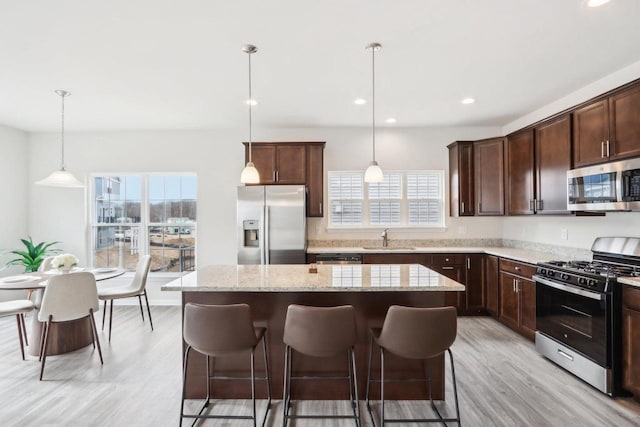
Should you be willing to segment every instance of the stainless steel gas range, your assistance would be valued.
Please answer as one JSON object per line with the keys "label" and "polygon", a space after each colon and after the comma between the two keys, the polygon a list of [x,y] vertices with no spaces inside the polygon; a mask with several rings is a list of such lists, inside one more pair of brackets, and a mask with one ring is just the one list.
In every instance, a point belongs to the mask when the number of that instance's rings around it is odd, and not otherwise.
{"label": "stainless steel gas range", "polygon": [[617,277],[640,275],[640,238],[602,237],[596,239],[592,246],[593,261],[554,261],[538,264],[534,278],[536,285],[536,349],[543,355],[603,392],[612,396],[621,394],[621,292]]}

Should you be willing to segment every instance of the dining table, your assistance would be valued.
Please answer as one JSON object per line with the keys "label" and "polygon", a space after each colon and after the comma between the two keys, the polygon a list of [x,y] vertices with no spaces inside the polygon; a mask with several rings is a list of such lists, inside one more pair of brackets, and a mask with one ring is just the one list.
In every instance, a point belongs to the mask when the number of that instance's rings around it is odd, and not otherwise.
{"label": "dining table", "polygon": [[[126,270],[115,267],[88,268],[75,267],[67,272],[54,269],[50,270],[26,273],[0,278],[0,290],[19,290],[32,291],[35,307],[31,328],[31,339],[28,351],[30,355],[39,356],[41,351],[40,346],[40,338],[44,323],[38,320],[38,312],[49,278],[55,275],[70,274],[83,271],[93,273],[97,282],[114,278],[124,274]],[[47,350],[47,355],[57,355],[77,350],[93,343],[93,339],[89,323],[84,318],[67,322],[53,323],[50,332],[51,336]]]}

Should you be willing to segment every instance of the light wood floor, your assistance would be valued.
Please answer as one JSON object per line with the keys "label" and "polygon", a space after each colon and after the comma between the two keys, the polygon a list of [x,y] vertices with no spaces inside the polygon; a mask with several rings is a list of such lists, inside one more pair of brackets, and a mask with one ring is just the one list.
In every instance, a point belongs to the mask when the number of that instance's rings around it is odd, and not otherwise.
{"label": "light wood floor", "polygon": [[[142,324],[138,308],[116,306],[114,310],[114,328],[111,345],[106,341],[106,333],[101,334],[105,363],[103,367],[91,346],[73,353],[48,358],[44,381],[38,381],[39,364],[36,358],[27,356],[27,362],[20,359],[15,318],[0,318],[0,426],[176,426],[179,420],[180,390],[180,307],[152,307],[156,331],[151,332],[147,323]],[[544,359],[535,352],[532,344],[490,318],[460,318],[458,338],[453,347],[455,359],[463,426],[640,426],[640,407],[628,399],[611,399]],[[414,415],[432,416],[426,406],[415,402],[389,402],[387,409],[390,416]],[[239,413],[250,410],[246,401],[216,402],[213,408],[226,413]],[[297,406],[309,411],[330,412],[336,410],[335,402],[316,402]],[[281,425],[281,402],[275,402],[267,422],[271,426]],[[198,425],[235,426],[251,425],[249,421],[209,421]],[[293,426],[322,426],[330,424],[324,421],[295,422]],[[451,388],[449,384],[445,412],[452,409]],[[363,426],[372,425],[363,406]],[[329,425],[352,426],[352,421]],[[259,405],[259,414],[264,410],[264,400]]]}

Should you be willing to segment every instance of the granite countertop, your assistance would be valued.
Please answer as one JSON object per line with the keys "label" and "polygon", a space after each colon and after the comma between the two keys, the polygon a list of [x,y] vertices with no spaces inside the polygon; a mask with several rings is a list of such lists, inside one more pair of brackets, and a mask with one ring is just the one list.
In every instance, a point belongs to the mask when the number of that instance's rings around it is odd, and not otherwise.
{"label": "granite countertop", "polygon": [[366,292],[391,291],[465,291],[465,286],[419,264],[331,265],[317,265],[318,273],[309,273],[309,265],[301,264],[297,265],[230,265],[206,266],[162,286],[162,291],[205,292]]}
{"label": "granite countertop", "polygon": [[549,253],[523,249],[503,247],[471,247],[447,246],[445,247],[417,247],[409,249],[407,248],[389,248],[385,249],[381,248],[345,247],[308,247],[307,253],[319,254],[324,253],[374,253],[378,254],[383,253],[484,253],[528,263],[535,264],[539,262],[544,262],[559,258]]}
{"label": "granite countertop", "polygon": [[617,277],[617,282],[631,286],[638,287],[640,287],[640,278],[638,277],[619,277],[618,279]]}

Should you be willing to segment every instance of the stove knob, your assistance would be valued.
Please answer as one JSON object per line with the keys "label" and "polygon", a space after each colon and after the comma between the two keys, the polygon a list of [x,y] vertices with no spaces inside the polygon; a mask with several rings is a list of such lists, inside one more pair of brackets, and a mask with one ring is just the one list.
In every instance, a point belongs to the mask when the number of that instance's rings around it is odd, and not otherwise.
{"label": "stove knob", "polygon": [[553,277],[555,274],[556,273],[552,270],[550,270],[547,272],[547,276],[549,277]]}
{"label": "stove knob", "polygon": [[546,269],[540,267],[539,269],[538,267],[538,272],[542,275],[546,275],[547,271]]}
{"label": "stove knob", "polygon": [[563,280],[567,280],[569,279],[569,275],[565,273],[562,273],[561,275],[561,279]]}
{"label": "stove knob", "polygon": [[579,277],[578,283],[581,285],[586,285],[587,283],[587,279],[582,277],[580,279]]}
{"label": "stove knob", "polygon": [[588,284],[588,286],[592,287],[596,285],[596,280],[594,279],[589,279]]}

